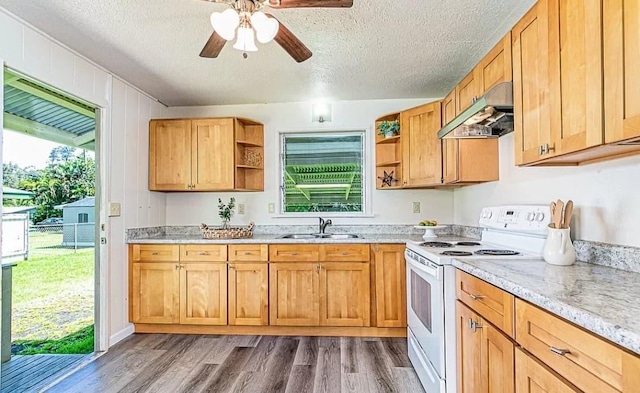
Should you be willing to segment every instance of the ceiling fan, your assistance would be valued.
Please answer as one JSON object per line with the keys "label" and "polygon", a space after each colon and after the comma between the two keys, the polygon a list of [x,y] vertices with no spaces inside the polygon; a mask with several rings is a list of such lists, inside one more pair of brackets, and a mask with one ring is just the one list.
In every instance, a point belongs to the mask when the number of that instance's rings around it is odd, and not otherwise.
{"label": "ceiling fan", "polygon": [[243,51],[243,57],[247,57],[247,52],[257,51],[254,40],[254,36],[262,43],[267,43],[274,39],[294,60],[300,63],[310,58],[313,53],[295,35],[272,15],[261,11],[266,8],[278,9],[295,8],[348,8],[353,6],[353,0],[203,0],[206,1],[226,4],[232,7],[222,12],[214,12],[211,16],[211,21],[214,31],[199,55],[205,58],[217,58],[227,41],[237,38],[234,48]]}

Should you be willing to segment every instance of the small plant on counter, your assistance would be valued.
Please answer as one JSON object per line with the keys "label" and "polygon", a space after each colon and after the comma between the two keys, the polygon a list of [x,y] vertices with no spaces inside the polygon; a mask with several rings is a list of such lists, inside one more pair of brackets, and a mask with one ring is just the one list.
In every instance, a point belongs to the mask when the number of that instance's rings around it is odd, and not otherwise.
{"label": "small plant on counter", "polygon": [[219,205],[218,206],[219,212],[219,216],[222,221],[222,228],[225,229],[229,228],[229,223],[234,212],[235,206],[235,197],[231,197],[228,204],[224,204],[221,198],[218,198]]}
{"label": "small plant on counter", "polygon": [[400,134],[400,124],[398,120],[393,121],[385,121],[381,122],[378,126],[378,134],[386,137],[384,138],[389,138]]}

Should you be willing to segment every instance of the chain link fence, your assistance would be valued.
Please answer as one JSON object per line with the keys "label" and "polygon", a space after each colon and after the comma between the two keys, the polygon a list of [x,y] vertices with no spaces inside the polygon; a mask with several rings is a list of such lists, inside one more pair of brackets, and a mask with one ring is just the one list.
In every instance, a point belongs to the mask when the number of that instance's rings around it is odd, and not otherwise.
{"label": "chain link fence", "polygon": [[54,253],[58,254],[65,253],[74,253],[81,249],[91,248],[95,247],[95,223],[75,223],[71,224],[60,224],[31,226],[29,230],[28,249],[28,255],[34,255],[49,254]]}

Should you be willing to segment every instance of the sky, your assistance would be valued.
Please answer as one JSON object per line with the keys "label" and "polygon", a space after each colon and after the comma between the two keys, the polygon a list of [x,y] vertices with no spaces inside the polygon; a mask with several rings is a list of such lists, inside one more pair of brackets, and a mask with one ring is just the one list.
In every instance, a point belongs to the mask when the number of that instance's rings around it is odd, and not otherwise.
{"label": "sky", "polygon": [[[21,167],[33,166],[38,169],[46,167],[50,151],[54,148],[61,145],[53,142],[8,130],[4,130],[3,139],[3,163],[13,162],[17,164]],[[82,151],[78,148],[78,152]]]}

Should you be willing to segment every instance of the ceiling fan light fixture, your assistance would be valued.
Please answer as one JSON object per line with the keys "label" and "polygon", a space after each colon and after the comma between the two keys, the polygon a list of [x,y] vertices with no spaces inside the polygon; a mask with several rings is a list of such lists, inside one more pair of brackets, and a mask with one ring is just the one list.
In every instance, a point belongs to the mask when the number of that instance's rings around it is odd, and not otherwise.
{"label": "ceiling fan light fixture", "polygon": [[235,39],[235,32],[240,23],[240,18],[237,12],[233,9],[228,9],[221,13],[217,12],[213,12],[211,15],[211,24],[216,33],[217,33],[223,38],[228,41]]}
{"label": "ceiling fan light fixture", "polygon": [[270,42],[274,39],[278,32],[279,28],[279,24],[276,19],[267,17],[263,12],[257,11],[252,14],[250,20],[251,20],[251,24],[255,30],[257,38],[259,42],[265,44]]}
{"label": "ceiling fan light fixture", "polygon": [[233,47],[235,49],[245,52],[254,52],[259,51],[255,44],[254,37],[254,33],[253,29],[249,27],[242,26],[238,28],[237,40]]}

